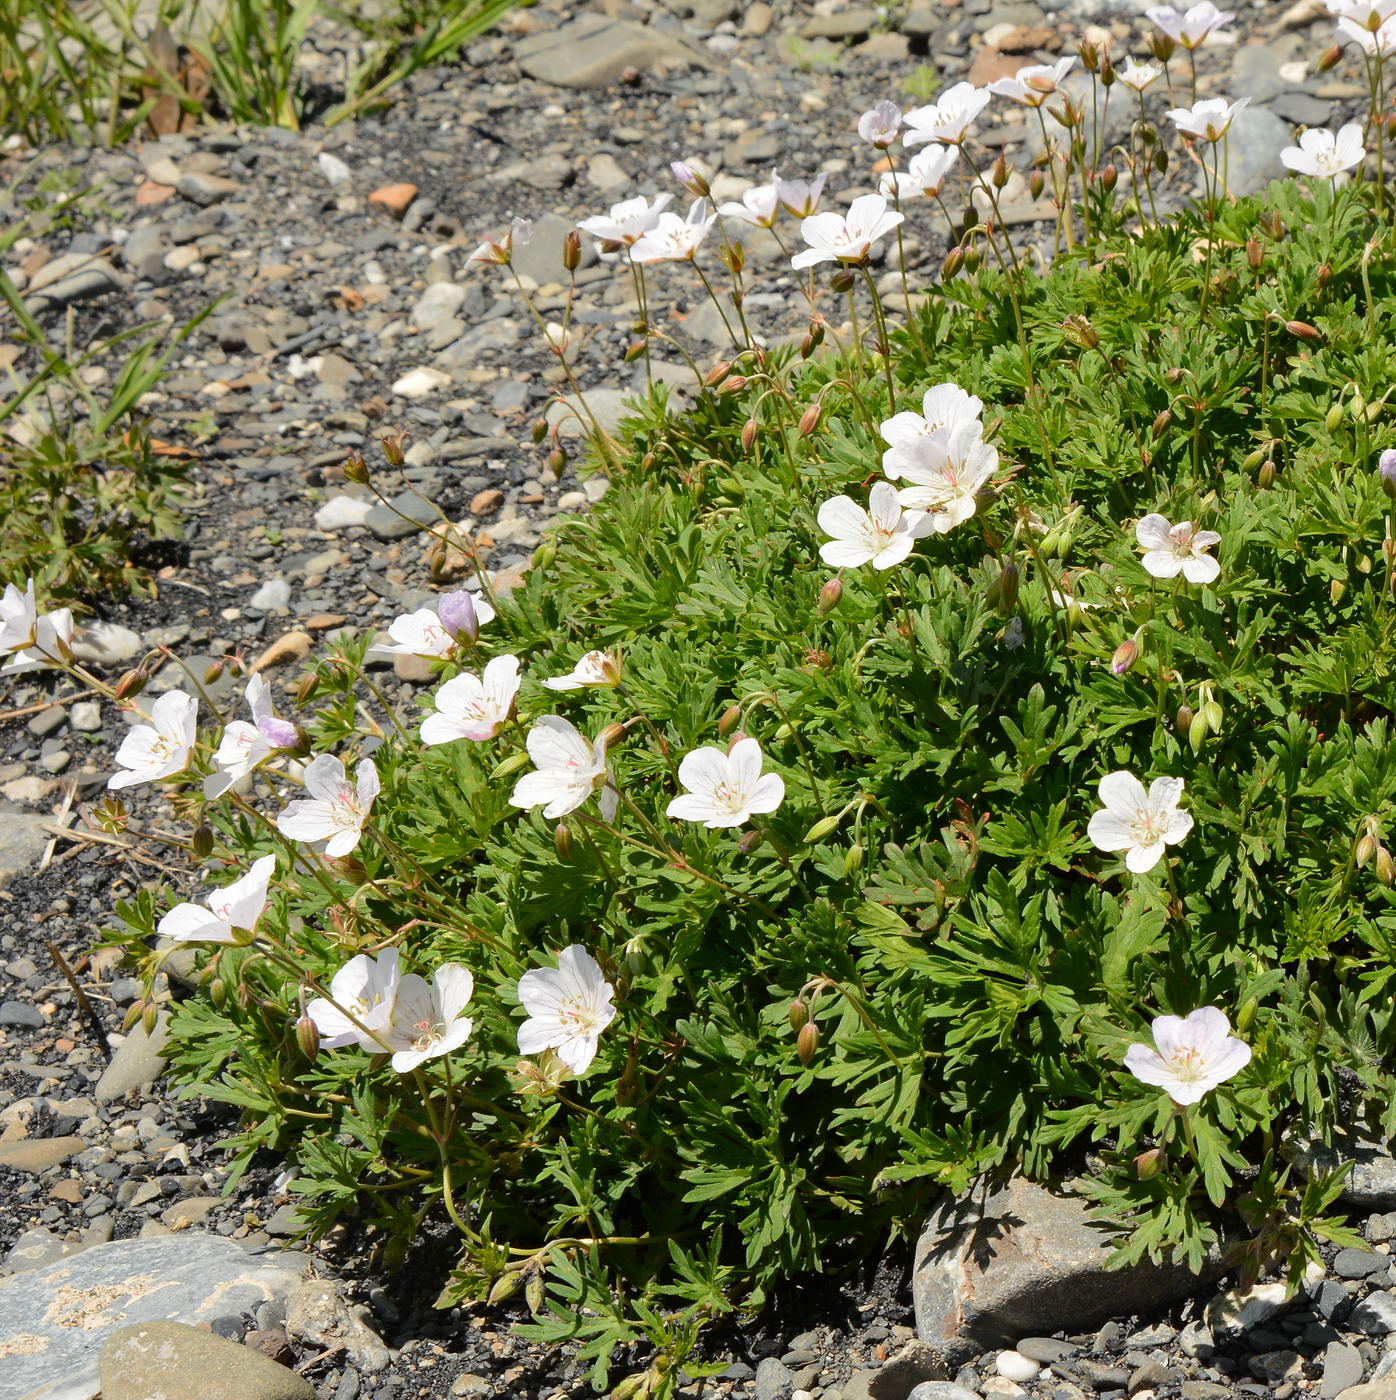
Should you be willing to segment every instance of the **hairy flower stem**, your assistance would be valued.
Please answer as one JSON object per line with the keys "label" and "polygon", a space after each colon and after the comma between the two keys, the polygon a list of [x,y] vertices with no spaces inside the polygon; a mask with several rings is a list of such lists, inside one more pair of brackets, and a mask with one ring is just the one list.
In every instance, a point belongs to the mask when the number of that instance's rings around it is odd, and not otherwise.
{"label": "hairy flower stem", "polygon": [[[911,307],[904,246],[903,229],[904,218],[896,227],[896,235],[898,251],[898,263],[903,294],[903,312],[909,326],[911,321]],[[899,187],[895,179],[895,164],[890,149],[886,149],[885,153],[890,171],[893,175],[892,197],[894,210],[898,213],[902,213]]]}
{"label": "hairy flower stem", "polygon": [[226,724],[226,719],[220,707],[206,688],[201,677],[195,675],[185,661],[168,647],[163,645],[157,649],[167,660],[173,660],[189,681],[190,685],[209,708],[220,725]]}
{"label": "hairy flower stem", "polygon": [[858,266],[869,291],[875,320],[888,395],[888,412],[890,416],[896,413],[896,394],[891,361],[891,348],[885,314],[881,299],[867,263],[863,262]]}
{"label": "hairy flower stem", "polygon": [[617,693],[635,713],[653,738],[658,752],[676,783],[678,782],[676,762],[673,757],[672,746],[655,724],[648,713],[638,702],[623,684],[618,684],[615,688]]}
{"label": "hairy flower stem", "polygon": [[1197,70],[1195,54],[1195,49],[1190,47],[1186,51],[1188,56],[1190,75],[1190,96],[1189,101],[1190,105],[1195,105],[1197,101]]}
{"label": "hairy flower stem", "polygon": [[810,782],[812,795],[817,806],[822,812],[824,805],[824,798],[821,792],[809,752],[802,736],[774,691],[765,691],[746,702],[746,713],[760,704],[766,704],[775,710],[786,727],[799,752]]}

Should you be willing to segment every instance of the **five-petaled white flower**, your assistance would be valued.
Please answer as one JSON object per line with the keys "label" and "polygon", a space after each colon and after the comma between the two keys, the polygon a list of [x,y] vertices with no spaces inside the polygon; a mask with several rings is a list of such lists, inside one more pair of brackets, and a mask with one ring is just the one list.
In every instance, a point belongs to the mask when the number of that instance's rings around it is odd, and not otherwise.
{"label": "five-petaled white flower", "polygon": [[188,765],[196,737],[198,701],[180,690],[171,690],[157,699],[152,706],[149,716],[151,723],[134,726],[125,737],[115,756],[115,762],[127,771],[117,773],[108,780],[108,789],[119,789],[172,776]]}
{"label": "five-petaled white flower", "polygon": [[651,202],[641,195],[613,205],[608,215],[595,215],[579,221],[577,227],[604,242],[632,245],[657,224],[660,216],[673,197],[667,193],[661,193]]}
{"label": "five-petaled white flower", "polygon": [[1116,70],[1117,80],[1137,93],[1142,93],[1163,74],[1163,66],[1159,63],[1151,61],[1139,62],[1131,56],[1127,58],[1124,66]]}
{"label": "five-petaled white flower", "polygon": [[897,137],[902,117],[900,109],[890,101],[884,100],[860,116],[858,124],[859,137],[876,148],[884,150],[893,144]]}
{"label": "five-petaled white flower", "polygon": [[40,614],[35,621],[32,639],[28,645],[12,651],[6,664],[0,667],[0,675],[10,675],[57,666],[68,651],[74,632],[74,621],[71,611],[65,607],[51,612]]}
{"label": "five-petaled white flower", "polygon": [[960,150],[958,146],[931,145],[913,155],[906,170],[883,172],[879,182],[879,192],[888,198],[933,197],[939,195],[946,179],[958,163]]}
{"label": "five-petaled white flower", "polygon": [[1190,520],[1172,526],[1163,515],[1151,513],[1139,520],[1136,526],[1136,540],[1146,551],[1141,562],[1150,575],[1160,578],[1172,578],[1181,573],[1189,583],[1206,584],[1214,582],[1221,572],[1218,560],[1203,552],[1220,543],[1221,537],[1216,531],[1198,530]]}
{"label": "five-petaled white flower", "polygon": [[331,981],[329,998],[316,998],[307,1005],[306,1013],[316,1025],[322,1048],[333,1049],[353,1044],[373,1053],[383,1052],[387,1029],[392,1016],[401,978],[398,949],[388,948],[377,958],[364,954],[355,956],[337,972]]}
{"label": "five-petaled white flower", "polygon": [[510,264],[514,251],[526,245],[534,229],[531,221],[515,219],[508,230],[499,239],[486,239],[466,258],[467,262],[506,266]]}
{"label": "five-petaled white flower", "polygon": [[38,615],[34,582],[31,577],[22,592],[15,583],[7,584],[0,598],[0,653],[17,651],[29,646],[35,640]]}
{"label": "five-petaled white flower", "polygon": [[473,976],[465,966],[451,962],[442,965],[435,971],[431,984],[415,973],[404,974],[400,979],[383,1039],[393,1052],[391,1063],[397,1073],[408,1073],[427,1059],[446,1055],[462,1046],[473,1032],[473,1021],[462,1013],[474,994]]}
{"label": "five-petaled white flower", "polygon": [[1077,60],[1075,56],[1068,56],[1058,60],[1055,64],[1029,65],[1018,69],[1014,76],[996,80],[988,84],[988,89],[993,95],[1005,97],[1021,105],[1038,108],[1054,93],[1068,73],[1072,72]]}
{"label": "five-petaled white flower", "polygon": [[792,256],[792,268],[801,269],[826,261],[861,263],[865,261],[875,243],[903,222],[904,215],[888,208],[887,199],[879,193],[857,197],[845,216],[830,212],[810,216],[802,221],[799,231],[809,247]]}
{"label": "five-petaled white flower", "polygon": [[586,688],[613,688],[620,685],[623,673],[620,653],[616,650],[607,651],[591,650],[583,655],[571,672],[563,676],[544,680],[543,684],[549,689],[562,692]]}
{"label": "five-petaled white flower", "polygon": [[388,628],[391,643],[379,643],[370,648],[371,653],[386,655],[398,654],[442,658],[449,657],[461,640],[473,641],[479,627],[495,619],[495,610],[484,597],[473,597],[469,592],[462,590],[440,596],[436,608],[424,608],[395,618]]}
{"label": "five-petaled white flower", "polygon": [[253,717],[252,723],[238,720],[229,721],[213,759],[218,771],[210,774],[204,781],[204,795],[211,799],[218,797],[251,771],[275,750],[295,747],[300,738],[297,726],[274,715],[271,689],[263,676],[253,674],[244,690]]}
{"label": "five-petaled white flower", "polygon": [[1340,20],[1346,19],[1369,32],[1375,32],[1389,19],[1396,15],[1396,0],[1326,0],[1328,10]]}
{"label": "five-petaled white flower", "polygon": [[1222,12],[1209,0],[1203,0],[1182,13],[1170,6],[1153,7],[1146,10],[1146,15],[1158,29],[1185,49],[1193,50],[1199,47],[1210,34],[1230,23],[1235,17],[1234,12]]}
{"label": "five-petaled white flower", "polygon": [[818,208],[827,179],[826,172],[820,172],[813,181],[791,180],[780,177],[777,171],[772,174],[781,206],[794,217],[803,218],[814,214]]}
{"label": "five-petaled white flower", "polygon": [[[881,423],[879,432],[890,447],[883,455],[883,466],[889,478],[895,480],[901,474],[895,456],[897,448],[929,436],[941,429],[953,428],[964,422],[978,423],[983,411],[982,399],[968,393],[953,382],[947,381],[927,389],[923,394],[922,412],[904,411]],[[954,148],[946,148],[953,154],[957,153]]]}
{"label": "five-petaled white flower", "polygon": [[1088,836],[1097,848],[1111,852],[1124,850],[1127,870],[1141,874],[1153,868],[1165,854],[1165,846],[1181,842],[1193,827],[1193,818],[1178,806],[1184,787],[1184,779],[1157,777],[1146,791],[1139,779],[1122,769],[1105,776],[1099,781],[1098,794],[1105,807],[1093,814],[1088,825]]}
{"label": "five-petaled white flower", "polygon": [[908,556],[916,540],[928,531],[918,531],[919,518],[902,512],[895,488],[879,480],[871,488],[867,511],[846,495],[836,496],[820,505],[817,518],[820,529],[834,538],[820,547],[820,558],[836,567],[856,567],[870,562],[877,571],[893,567]]}
{"label": "five-petaled white flower", "polygon": [[1325,129],[1310,128],[1299,135],[1298,145],[1282,149],[1280,159],[1286,167],[1304,175],[1333,180],[1362,162],[1365,157],[1362,126],[1348,122],[1335,134]]}
{"label": "five-petaled white flower", "polygon": [[419,730],[422,742],[429,746],[465,739],[483,741],[493,738],[509,718],[520,684],[518,657],[503,655],[489,660],[480,676],[465,672],[445,682],[433,696],[435,712],[424,719]]}
{"label": "five-petaled white flower", "polygon": [[[543,817],[552,819],[564,816],[581,806],[595,792],[607,785],[607,773],[604,734],[593,745],[564,717],[544,714],[532,725],[526,739],[526,748],[538,771],[524,775],[517,783],[510,798],[512,805],[525,808],[543,806]],[[607,804],[603,800],[603,816]]]}
{"label": "five-petaled white flower", "polygon": [[325,841],[324,854],[332,858],[344,857],[357,848],[373,804],[380,791],[380,780],[374,763],[369,759],[361,760],[356,769],[356,783],[350,784],[341,760],[331,755],[321,754],[306,765],[302,779],[310,798],[291,802],[277,817],[277,828],[289,839],[305,842]]}
{"label": "five-petaled white flower", "polygon": [[1249,104],[1249,97],[1243,97],[1231,103],[1219,97],[1198,101],[1192,108],[1172,108],[1166,113],[1180,132],[1212,143],[1219,142],[1228,130],[1237,112]]}
{"label": "five-petaled white flower", "polygon": [[690,752],[681,761],[678,772],[679,782],[687,791],[671,801],[665,812],[671,818],[702,823],[711,830],[743,825],[754,814],[763,814],[777,810],[784,798],[784,782],[777,773],[762,774],[762,753],[758,741],[744,737],[731,746],[730,752],[710,745]]}
{"label": "five-petaled white flower", "polygon": [[946,533],[976,514],[978,494],[988,483],[999,465],[997,449],[983,440],[978,420],[965,420],[898,444],[888,451],[887,475],[910,482],[896,494],[901,505],[913,514],[925,512],[925,522],[912,525],[920,534]]}
{"label": "five-petaled white flower", "polygon": [[778,187],[774,180],[769,184],[751,187],[743,193],[739,202],[725,202],[717,210],[720,215],[763,228],[771,228],[777,220],[781,207]]}
{"label": "five-petaled white flower", "polygon": [[691,261],[717,219],[716,213],[709,213],[707,200],[700,198],[692,202],[686,219],[671,211],[661,214],[656,224],[630,247],[630,257],[634,263],[650,263],[664,261]]}
{"label": "five-petaled white flower", "polygon": [[205,907],[186,902],[178,903],[159,922],[157,931],[161,936],[179,941],[206,942],[244,946],[252,941],[258,921],[265,909],[269,883],[275,868],[275,855],[267,855],[256,860],[244,876],[210,894]]}
{"label": "five-petaled white flower", "polygon": [[961,81],[940,95],[935,103],[911,110],[904,115],[904,123],[907,129],[903,136],[904,147],[932,142],[956,145],[962,143],[970,126],[992,99],[992,94],[986,90]]}
{"label": "five-petaled white flower", "polygon": [[596,1056],[600,1034],[616,1016],[612,990],[597,962],[581,946],[574,944],[560,951],[556,968],[530,969],[518,981],[518,997],[530,1017],[518,1028],[519,1053],[532,1056],[551,1048],[575,1075],[584,1072]]}
{"label": "five-petaled white flower", "polygon": [[1230,1021],[1220,1009],[1211,1006],[1197,1009],[1184,1018],[1162,1014],[1152,1022],[1153,1045],[1131,1043],[1124,1059],[1125,1067],[1143,1083],[1164,1088],[1172,1100],[1181,1106],[1199,1102],[1204,1095],[1241,1071],[1251,1061],[1252,1051],[1246,1043],[1230,1035]]}

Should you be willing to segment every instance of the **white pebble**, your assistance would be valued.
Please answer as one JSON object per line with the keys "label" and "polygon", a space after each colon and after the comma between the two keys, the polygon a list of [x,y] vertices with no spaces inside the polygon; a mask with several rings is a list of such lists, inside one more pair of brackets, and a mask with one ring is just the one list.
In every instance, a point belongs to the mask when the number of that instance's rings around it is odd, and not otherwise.
{"label": "white pebble", "polygon": [[1036,1378],[1040,1369],[1038,1363],[1014,1350],[999,1352],[994,1366],[999,1375],[1016,1382],[1022,1382]]}
{"label": "white pebble", "polygon": [[327,152],[322,152],[317,157],[317,164],[329,183],[335,185],[348,182],[351,178],[352,173],[350,167],[341,159]]}
{"label": "white pebble", "polygon": [[340,494],[333,497],[320,506],[315,515],[314,522],[317,529],[327,533],[362,525],[373,507],[371,502]]}
{"label": "white pebble", "polygon": [[450,375],[429,367],[422,367],[412,370],[397,380],[392,386],[392,392],[400,396],[410,398],[423,397],[435,391],[448,387],[452,383]]}

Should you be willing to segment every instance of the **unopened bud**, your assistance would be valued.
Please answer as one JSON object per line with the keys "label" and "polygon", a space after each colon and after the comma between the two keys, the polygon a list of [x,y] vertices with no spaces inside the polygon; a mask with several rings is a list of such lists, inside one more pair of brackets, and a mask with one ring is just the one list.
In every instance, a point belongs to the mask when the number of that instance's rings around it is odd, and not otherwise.
{"label": "unopened bud", "polygon": [[1378,468],[1380,481],[1383,492],[1389,499],[1396,500],[1396,449],[1388,448],[1381,452],[1378,461]]}
{"label": "unopened bud", "polygon": [[624,722],[612,722],[603,729],[599,738],[599,742],[602,747],[609,750],[615,744],[625,737],[627,731]]}
{"label": "unopened bud", "polygon": [[797,997],[790,1005],[788,1011],[788,1019],[792,1032],[798,1034],[808,1022],[809,1018],[808,1007],[802,998]]}
{"label": "unopened bud", "polygon": [[516,1269],[501,1274],[493,1283],[487,1295],[487,1304],[496,1305],[505,1302],[519,1291],[524,1282],[521,1272]]}
{"label": "unopened bud", "polygon": [[746,377],[741,375],[731,375],[717,386],[716,393],[720,396],[729,396],[737,393],[744,389],[748,381]]}
{"label": "unopened bud", "polygon": [[[745,267],[745,252],[744,245],[739,242],[731,242],[719,255],[734,275],[739,275]],[[733,296],[735,301],[737,296],[734,291]]]}
{"label": "unopened bud", "polygon": [[396,468],[401,468],[405,462],[404,444],[408,435],[406,430],[399,430],[395,433],[384,435],[380,439],[384,454],[390,465]]}
{"label": "unopened bud", "polygon": [[222,658],[215,661],[205,669],[203,680],[205,686],[214,684],[221,678],[226,668],[226,663]]}
{"label": "unopened bud", "polygon": [[732,369],[732,361],[723,360],[715,363],[703,378],[703,387],[712,388],[726,380]]}
{"label": "unopened bud", "polygon": [[1190,706],[1184,703],[1177,710],[1175,721],[1176,730],[1179,734],[1186,735],[1190,729],[1194,716],[1194,712]]}
{"label": "unopened bud", "polygon": [[368,466],[362,455],[357,452],[351,452],[347,457],[342,470],[346,480],[360,484],[367,484],[371,478]]}
{"label": "unopened bud", "polygon": [[560,445],[550,451],[547,458],[547,464],[556,479],[560,479],[566,468],[568,459],[565,451]]}
{"label": "unopened bud", "polygon": [[751,829],[743,832],[737,843],[738,852],[744,855],[749,854],[760,846],[764,839],[764,834],[758,830]]}
{"label": "unopened bud", "polygon": [[1112,674],[1119,675],[1124,674],[1134,665],[1139,653],[1138,643],[1132,639],[1127,639],[1118,646],[1113,654],[1110,666]]}
{"label": "unopened bud", "polygon": [[1368,404],[1360,390],[1355,390],[1349,403],[1349,412],[1354,421],[1361,421],[1365,418]]}
{"label": "unopened bud", "polygon": [[990,179],[994,189],[1001,189],[1007,184],[1010,177],[1010,169],[1006,158],[1001,152],[994,162],[991,171]]}
{"label": "unopened bud", "polygon": [[1285,321],[1285,329],[1292,335],[1304,341],[1315,342],[1322,339],[1322,334],[1316,327],[1309,323],[1297,320]]}
{"label": "unopened bud", "polygon": [[830,283],[833,292],[840,294],[845,294],[852,290],[856,281],[856,274],[849,268],[840,268],[832,275]]}
{"label": "unopened bud", "polygon": [[810,333],[806,333],[802,338],[799,349],[799,353],[802,360],[807,360],[813,352],[816,347],[816,343],[813,337]]}
{"label": "unopened bud", "polygon": [[1342,60],[1343,46],[1338,44],[1333,44],[1322,53],[1315,66],[1316,71],[1322,73],[1330,70]]}
{"label": "unopened bud", "polygon": [[203,860],[207,859],[212,852],[214,844],[214,831],[206,824],[200,824],[194,831],[191,838],[191,850],[196,859]]}
{"label": "unopened bud", "polygon": [[1151,434],[1154,441],[1160,439],[1171,423],[1171,410],[1164,409],[1154,418],[1151,430]]}
{"label": "unopened bud", "polygon": [[302,707],[312,699],[316,692],[319,682],[319,675],[315,671],[303,677],[298,686],[295,698],[296,707]]}
{"label": "unopened bud", "polygon": [[1153,54],[1161,62],[1167,62],[1172,56],[1175,50],[1175,41],[1167,35],[1156,31],[1151,36],[1150,43]]}
{"label": "unopened bud", "polygon": [[[141,1027],[147,1038],[154,1035],[158,1020],[158,1007],[152,1002],[148,1002],[144,1007],[140,1016]],[[1382,882],[1389,884],[1390,880]]]}
{"label": "unopened bud", "polygon": [[819,1033],[817,1025],[812,1021],[806,1023],[800,1030],[797,1037],[796,1049],[799,1060],[804,1067],[808,1067],[811,1063],[817,1050],[819,1042]]}
{"label": "unopened bud", "polygon": [[1100,54],[1098,46],[1088,38],[1083,36],[1080,41],[1078,51],[1083,67],[1088,71],[1093,72],[1097,71]]}
{"label": "unopened bud", "polygon": [[736,728],[741,718],[741,707],[734,704],[725,709],[720,717],[717,725],[719,736],[726,738]]}
{"label": "unopened bud", "polygon": [[967,271],[972,274],[976,272],[982,263],[982,252],[977,244],[972,244],[964,250],[964,265]]}
{"label": "unopened bud", "polygon": [[1385,887],[1391,887],[1396,881],[1396,863],[1387,849],[1383,846],[1379,846],[1375,855],[1374,872],[1379,883]]}
{"label": "unopened bud", "polygon": [[1383,124],[1384,132],[1388,139],[1392,139],[1396,134],[1396,113],[1388,115],[1384,120]]}
{"label": "unopened bud", "polygon": [[307,1060],[313,1060],[317,1057],[320,1046],[320,1033],[315,1021],[307,1014],[302,1014],[298,1019],[295,1026],[295,1034],[298,1046]]}
{"label": "unopened bud", "polygon": [[803,438],[808,437],[816,431],[820,423],[822,414],[822,405],[817,402],[808,407],[802,415],[799,421],[797,430],[799,436]]}
{"label": "unopened bud", "polygon": [[578,268],[581,258],[581,241],[579,231],[571,228],[566,234],[563,241],[562,261],[565,269],[570,272],[574,271]]}
{"label": "unopened bud", "polygon": [[1343,405],[1338,402],[1331,405],[1325,416],[1324,423],[1326,430],[1330,433],[1336,432],[1342,423],[1344,415]]}
{"label": "unopened bud", "polygon": [[1330,583],[1329,590],[1331,603],[1335,606],[1340,603],[1347,590],[1347,586],[1345,581],[1340,579],[1333,579]]}
{"label": "unopened bud", "polygon": [[1155,170],[1161,174],[1166,173],[1169,162],[1168,153],[1162,145],[1155,148],[1152,158]]}
{"label": "unopened bud", "polygon": [[1171,367],[1165,371],[1163,377],[1166,383],[1170,385],[1175,385],[1183,378],[1183,372],[1182,367]]}
{"label": "unopened bud", "polygon": [[1012,612],[1016,605],[1019,593],[1020,575],[1017,565],[1011,561],[1006,563],[1000,573],[997,581],[999,585],[998,608],[1001,614],[1006,615]]}
{"label": "unopened bud", "polygon": [[707,198],[711,193],[709,181],[692,165],[684,161],[670,162],[671,172],[687,192],[696,198]]}
{"label": "unopened bud", "polygon": [[1245,251],[1248,264],[1253,271],[1259,271],[1264,261],[1264,246],[1258,239],[1250,238],[1245,245]]}
{"label": "unopened bud", "polygon": [[1134,1164],[1137,1177],[1141,1180],[1149,1180],[1159,1175],[1165,1163],[1166,1158],[1162,1148],[1153,1148],[1139,1154],[1134,1160]]}
{"label": "unopened bud", "polygon": [[119,701],[138,695],[145,687],[148,681],[148,676],[142,668],[133,668],[122,675],[118,681],[114,691],[114,698]]}
{"label": "unopened bud", "polygon": [[828,579],[821,588],[816,605],[816,611],[818,615],[826,615],[838,607],[842,597],[843,587],[840,579],[836,577]]}
{"label": "unopened bud", "polygon": [[1200,709],[1207,719],[1209,731],[1213,733],[1220,733],[1224,718],[1224,712],[1220,703],[1213,699],[1208,699]]}
{"label": "unopened bud", "polygon": [[1374,835],[1370,831],[1365,833],[1357,842],[1354,851],[1354,863],[1359,868],[1365,868],[1374,858],[1378,849],[1378,843]]}
{"label": "unopened bud", "polygon": [[1100,182],[1103,189],[1108,193],[1112,193],[1116,187],[1118,180],[1118,168],[1112,163],[1108,163],[1100,173]]}
{"label": "unopened bud", "polygon": [[838,828],[839,820],[838,816],[831,815],[822,818],[811,826],[804,836],[804,844],[814,844],[832,833]]}
{"label": "unopened bud", "polygon": [[574,845],[572,834],[566,822],[559,822],[554,828],[554,841],[555,851],[559,859],[565,863],[570,863],[573,857]]}
{"label": "unopened bud", "polygon": [[1261,466],[1257,474],[1257,484],[1262,489],[1269,489],[1273,484],[1277,469],[1273,460],[1267,460]]}
{"label": "unopened bud", "polygon": [[1255,449],[1244,458],[1241,465],[1243,471],[1248,472],[1254,471],[1268,455],[1268,446],[1262,446]]}
{"label": "unopened bud", "polygon": [[1099,76],[1103,86],[1108,89],[1115,83],[1117,75],[1108,52],[1104,52],[1101,57]]}
{"label": "unopened bud", "polygon": [[1194,753],[1199,753],[1209,733],[1209,726],[1205,706],[1193,716],[1189,726],[1188,735],[1189,743]]}
{"label": "unopened bud", "polygon": [[1028,183],[1030,196],[1033,200],[1039,199],[1042,195],[1045,185],[1045,178],[1042,170],[1036,169],[1031,172]]}
{"label": "unopened bud", "polygon": [[957,245],[949,250],[942,264],[941,275],[942,281],[950,281],[958,274],[965,264],[965,256],[964,249]]}
{"label": "unopened bud", "polygon": [[1067,317],[1060,325],[1067,339],[1081,348],[1091,350],[1099,347],[1099,336],[1089,319],[1085,315],[1074,314]]}
{"label": "unopened bud", "polygon": [[755,444],[758,428],[758,424],[756,418],[749,418],[744,424],[741,432],[740,439],[743,451],[749,453]]}
{"label": "unopened bud", "polygon": [[1284,239],[1286,232],[1285,226],[1281,217],[1276,210],[1270,209],[1259,215],[1257,220],[1261,227],[1273,240],[1278,241]]}
{"label": "unopened bud", "polygon": [[215,977],[208,983],[208,993],[210,1001],[215,1009],[220,1009],[226,1004],[228,989],[226,981],[220,977]]}
{"label": "unopened bud", "polygon": [[623,355],[624,362],[631,363],[642,357],[645,352],[647,341],[642,337],[638,337],[628,342]]}
{"label": "unopened bud", "polygon": [[843,865],[843,878],[849,878],[853,875],[862,867],[865,856],[865,847],[860,843],[855,842],[846,853]]}
{"label": "unopened bud", "polygon": [[[545,1286],[543,1274],[537,1270],[529,1272],[526,1280],[524,1290],[525,1301],[531,1313],[536,1317],[542,1315],[545,1298]],[[629,1097],[623,1097],[627,1091],[625,1081],[617,1085],[617,1097],[620,1102],[634,1102],[634,1077],[626,1067],[629,1078]]]}

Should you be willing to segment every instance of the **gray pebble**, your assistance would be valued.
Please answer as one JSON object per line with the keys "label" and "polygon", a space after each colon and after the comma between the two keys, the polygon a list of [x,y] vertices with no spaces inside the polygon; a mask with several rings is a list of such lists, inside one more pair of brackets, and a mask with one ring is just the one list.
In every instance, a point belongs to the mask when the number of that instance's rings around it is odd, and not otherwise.
{"label": "gray pebble", "polygon": [[1371,1294],[1354,1307],[1349,1320],[1352,1328],[1370,1336],[1385,1335],[1396,1331],[1396,1294],[1386,1291],[1379,1291]]}
{"label": "gray pebble", "polygon": [[1043,1365],[1049,1365],[1053,1362],[1066,1360],[1079,1354],[1081,1349],[1078,1345],[1052,1338],[1028,1337],[1017,1343],[1016,1348],[1021,1354]]}
{"label": "gray pebble", "polygon": [[1359,1279],[1380,1272],[1390,1266],[1392,1261],[1389,1256],[1354,1248],[1344,1248],[1338,1252],[1333,1263],[1333,1270],[1340,1279]]}
{"label": "gray pebble", "polygon": [[28,1003],[10,1000],[0,1003],[0,1026],[31,1029],[41,1029],[46,1023],[43,1015],[38,1008]]}
{"label": "gray pebble", "polygon": [[1340,1342],[1335,1342],[1328,1347],[1325,1353],[1323,1370],[1319,1393],[1325,1400],[1331,1400],[1344,1390],[1361,1382],[1365,1368],[1362,1357],[1356,1347]]}

